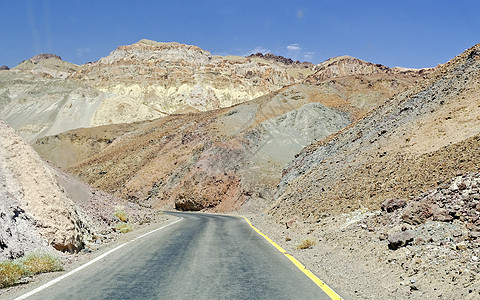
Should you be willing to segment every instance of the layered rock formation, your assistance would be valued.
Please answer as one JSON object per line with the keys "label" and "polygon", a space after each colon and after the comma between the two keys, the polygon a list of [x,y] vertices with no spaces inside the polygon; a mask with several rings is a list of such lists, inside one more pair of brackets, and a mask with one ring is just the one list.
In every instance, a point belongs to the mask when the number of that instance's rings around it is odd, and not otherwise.
{"label": "layered rock formation", "polygon": [[43,162],[35,151],[25,142],[15,134],[14,130],[0,120],[0,193],[2,210],[0,216],[0,236],[1,256],[5,258],[12,258],[17,257],[30,250],[43,246],[51,246],[58,250],[65,251],[77,251],[83,247],[86,230],[72,202],[58,184],[52,170]]}
{"label": "layered rock formation", "polygon": [[[314,84],[296,84],[231,108],[195,114],[170,116],[153,122],[118,126],[107,126],[89,129],[82,129],[40,139],[35,145],[35,149],[45,158],[79,175],[88,182],[116,195],[142,203],[148,202],[157,206],[169,205],[184,210],[210,209],[224,211],[239,208],[241,204],[256,208],[268,206],[273,196],[272,192],[280,179],[282,169],[304,147],[315,141],[341,130],[373,108],[381,104],[391,95],[400,91],[417,80],[416,75],[411,77],[380,74],[368,74],[343,77]],[[73,153],[67,156],[61,153]]]}
{"label": "layered rock formation", "polygon": [[153,119],[173,113],[185,113],[215,109],[229,106],[252,99],[300,81],[311,73],[310,65],[289,64],[287,60],[273,60],[269,58],[248,58],[232,56],[213,56],[208,52],[197,47],[174,43],[161,43],[145,40],[132,45],[122,46],[97,62],[89,63],[80,67],[62,60],[59,56],[52,54],[41,54],[24,61],[14,68],[0,75],[0,117],[17,130],[21,136],[31,143],[40,137],[66,131],[70,129],[116,123],[125,123]]}
{"label": "layered rock formation", "polygon": [[130,97],[150,107],[168,114],[189,111],[204,111],[229,106],[250,100],[302,80],[311,73],[311,69],[303,66],[260,58],[253,59],[234,56],[214,56],[198,47],[176,43],[163,43],[146,40],[142,40],[132,45],[121,46],[106,57],[101,59],[97,62],[83,66],[72,78],[91,85],[103,91]]}
{"label": "layered rock formation", "polygon": [[403,73],[408,76],[412,76],[423,77],[433,70],[431,69],[418,69],[396,68],[389,68],[380,64],[375,64],[361,60],[360,59],[348,56],[340,56],[331,58],[319,64],[314,67],[314,73],[309,76],[305,81],[309,83],[314,83],[323,81],[329,79],[346,76],[355,75],[365,75],[381,73],[382,74],[395,74],[399,75]]}
{"label": "layered rock formation", "polygon": [[480,46],[477,45],[435,70],[421,83],[401,93],[358,121],[355,125],[329,139],[305,148],[292,164],[287,168],[277,191],[278,201],[272,212],[279,217],[287,217],[294,214],[299,214],[316,220],[327,214],[333,214],[350,211],[363,207],[374,209],[380,208],[380,203],[389,198],[409,198],[449,180],[459,172],[478,171],[477,164],[480,154],[478,145],[480,128],[478,117],[479,113],[480,85]]}

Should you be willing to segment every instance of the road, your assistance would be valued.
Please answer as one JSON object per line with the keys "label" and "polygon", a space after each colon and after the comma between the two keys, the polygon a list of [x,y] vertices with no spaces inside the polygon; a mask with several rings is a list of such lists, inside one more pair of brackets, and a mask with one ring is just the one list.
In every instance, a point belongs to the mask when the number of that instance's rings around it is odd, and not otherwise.
{"label": "road", "polygon": [[97,262],[35,294],[27,299],[188,299],[330,299],[325,293],[270,244],[251,229],[243,219],[237,217],[196,213],[173,213],[172,215],[183,217],[182,221],[128,244]]}

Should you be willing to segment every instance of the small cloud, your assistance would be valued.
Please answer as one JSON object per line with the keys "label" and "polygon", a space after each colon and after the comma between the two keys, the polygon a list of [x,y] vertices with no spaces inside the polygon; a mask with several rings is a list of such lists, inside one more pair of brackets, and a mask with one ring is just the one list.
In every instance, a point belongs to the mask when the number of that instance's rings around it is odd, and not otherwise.
{"label": "small cloud", "polygon": [[308,60],[307,61],[312,59],[315,54],[315,52],[311,51],[304,53],[304,60]]}
{"label": "small cloud", "polygon": [[90,52],[91,52],[91,48],[77,48],[75,53],[76,53],[77,56],[81,57]]}
{"label": "small cloud", "polygon": [[292,45],[288,45],[287,48],[290,51],[298,51],[302,50],[302,49],[299,44],[290,44]]}
{"label": "small cloud", "polygon": [[298,10],[296,15],[298,19],[302,19],[304,15],[304,11],[301,9]]}

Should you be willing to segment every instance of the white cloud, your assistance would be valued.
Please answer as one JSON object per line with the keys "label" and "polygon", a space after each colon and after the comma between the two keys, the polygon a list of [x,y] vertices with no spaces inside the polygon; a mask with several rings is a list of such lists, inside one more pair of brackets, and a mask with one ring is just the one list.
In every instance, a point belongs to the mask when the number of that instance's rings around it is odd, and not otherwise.
{"label": "white cloud", "polygon": [[81,57],[90,52],[91,52],[91,48],[77,48],[76,51],[76,55],[80,57]]}
{"label": "white cloud", "polygon": [[287,46],[287,49],[290,51],[298,51],[302,50],[302,49],[299,44],[291,44]]}
{"label": "white cloud", "polygon": [[305,52],[303,58],[304,56],[305,61],[306,59],[307,61],[312,59],[315,54],[315,52],[311,51],[307,51],[309,52]]}

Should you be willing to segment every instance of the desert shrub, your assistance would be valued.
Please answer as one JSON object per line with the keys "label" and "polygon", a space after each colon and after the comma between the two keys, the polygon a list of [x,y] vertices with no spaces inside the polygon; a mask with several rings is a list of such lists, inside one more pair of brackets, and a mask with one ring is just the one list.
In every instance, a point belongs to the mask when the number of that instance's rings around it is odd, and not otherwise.
{"label": "desert shrub", "polygon": [[22,278],[27,276],[36,274],[63,270],[63,266],[61,260],[55,254],[42,251],[43,252],[33,252],[15,260],[0,261],[0,288],[3,288],[11,286],[17,283]]}
{"label": "desert shrub", "polygon": [[0,261],[0,288],[3,288],[14,285],[17,281],[29,273],[24,266],[17,261]]}
{"label": "desert shrub", "polygon": [[132,225],[127,223],[120,222],[118,223],[117,223],[115,227],[117,232],[125,233],[129,232],[133,230]]}
{"label": "desert shrub", "polygon": [[305,240],[301,243],[302,244],[297,245],[297,249],[306,249],[310,248],[315,245],[315,241],[312,241],[308,239],[307,239]]}
{"label": "desert shrub", "polygon": [[27,255],[19,259],[20,261],[31,274],[36,274],[50,272],[59,271],[63,270],[63,266],[58,256],[51,253],[43,252],[34,252]]}
{"label": "desert shrub", "polygon": [[127,222],[128,220],[128,214],[126,212],[124,207],[122,206],[117,206],[115,209],[114,215],[118,218],[119,218],[119,220],[123,222]]}

